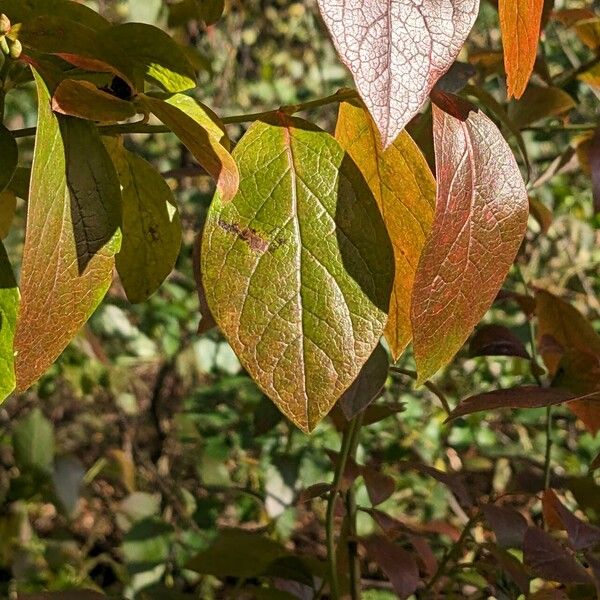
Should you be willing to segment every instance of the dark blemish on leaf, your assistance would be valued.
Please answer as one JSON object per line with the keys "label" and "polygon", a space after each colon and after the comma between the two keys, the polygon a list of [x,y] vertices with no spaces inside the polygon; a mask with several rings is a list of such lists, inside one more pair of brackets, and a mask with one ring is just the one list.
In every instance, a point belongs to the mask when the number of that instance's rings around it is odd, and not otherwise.
{"label": "dark blemish on leaf", "polygon": [[247,243],[252,250],[263,252],[267,251],[270,245],[269,241],[265,239],[253,228],[242,228],[236,223],[229,223],[220,219],[217,224],[224,230],[234,234]]}

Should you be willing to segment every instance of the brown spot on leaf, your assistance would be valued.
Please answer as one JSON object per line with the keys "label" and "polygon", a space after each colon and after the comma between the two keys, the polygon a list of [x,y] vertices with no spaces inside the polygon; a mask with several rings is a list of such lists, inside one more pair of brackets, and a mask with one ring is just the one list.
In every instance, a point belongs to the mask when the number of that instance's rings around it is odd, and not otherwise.
{"label": "brown spot on leaf", "polygon": [[235,223],[229,223],[221,219],[220,219],[217,224],[227,232],[233,233],[248,244],[251,249],[260,252],[264,252],[268,250],[270,245],[269,241],[265,239],[253,228],[241,228],[239,224]]}

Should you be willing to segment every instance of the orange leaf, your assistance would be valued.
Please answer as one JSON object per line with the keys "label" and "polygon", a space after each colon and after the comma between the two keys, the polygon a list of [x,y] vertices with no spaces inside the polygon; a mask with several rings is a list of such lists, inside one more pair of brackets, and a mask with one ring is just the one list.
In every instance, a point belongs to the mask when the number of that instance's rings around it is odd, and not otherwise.
{"label": "orange leaf", "polygon": [[543,0],[499,0],[499,14],[504,50],[504,61],[507,77],[508,97],[521,98],[526,88],[533,70],[537,53],[537,47],[540,34],[541,21],[544,4]]}

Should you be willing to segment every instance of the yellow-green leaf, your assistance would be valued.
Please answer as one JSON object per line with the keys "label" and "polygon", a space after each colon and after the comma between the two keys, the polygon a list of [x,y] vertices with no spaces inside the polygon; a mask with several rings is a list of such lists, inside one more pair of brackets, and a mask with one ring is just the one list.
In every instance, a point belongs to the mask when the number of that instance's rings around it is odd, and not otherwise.
{"label": "yellow-green leaf", "polygon": [[225,204],[217,194],[210,208],[202,245],[202,275],[209,306],[216,320],[245,367],[261,388],[295,424],[306,432],[313,429],[355,379],[378,342],[386,322],[393,276],[393,251],[377,205],[360,171],[333,137],[309,123],[280,113],[268,120],[254,123],[233,152],[241,170],[241,188],[232,202]]}
{"label": "yellow-green leaf", "polygon": [[98,122],[114,122],[126,120],[138,114],[134,103],[119,98],[100,89],[90,82],[83,80],[66,79],[59,84],[54,93],[52,101],[52,108],[56,112]]}
{"label": "yellow-green leaf", "polygon": [[153,166],[140,157],[124,149],[121,142],[108,137],[105,142],[117,170],[122,189],[122,241],[121,250],[116,257],[116,266],[128,299],[134,303],[143,302],[157,290],[173,268],[178,257],[181,243],[181,224],[172,191],[162,177]]}
{"label": "yellow-green leaf", "polygon": [[435,203],[435,182],[425,158],[408,133],[402,131],[392,145],[383,150],[377,126],[363,107],[357,103],[343,102],[340,107],[336,131],[336,138],[362,172],[378,204],[394,249],[395,261],[395,280],[390,302],[389,319],[384,332],[393,356],[396,361],[412,338],[410,315],[410,305],[415,273],[433,218]]}
{"label": "yellow-green leaf", "polygon": [[120,191],[116,172],[93,124],[83,120],[55,115],[51,110],[49,90],[38,74],[34,72],[38,91],[38,130],[36,138],[30,187],[25,243],[20,280],[22,299],[15,337],[17,386],[21,391],[33,384],[57,358],[97,306],[110,286],[115,256],[120,244]]}
{"label": "yellow-green leaf", "polygon": [[218,124],[218,119],[209,109],[188,96],[181,94],[177,94],[165,99],[146,95],[142,95],[137,99],[141,108],[152,113],[174,132],[181,141],[190,151],[199,163],[213,178],[216,182],[217,188],[224,202],[230,201],[237,191],[239,184],[239,175],[237,165],[228,150],[229,142],[222,125]]}
{"label": "yellow-green leaf", "polygon": [[13,344],[19,300],[19,293],[14,275],[6,252],[2,243],[0,241],[0,403],[15,389],[14,353]]}

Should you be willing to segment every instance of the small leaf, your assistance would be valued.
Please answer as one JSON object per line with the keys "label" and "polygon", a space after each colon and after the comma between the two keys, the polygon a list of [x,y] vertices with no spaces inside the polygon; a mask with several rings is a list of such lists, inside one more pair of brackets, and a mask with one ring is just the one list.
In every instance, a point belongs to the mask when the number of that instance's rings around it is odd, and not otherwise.
{"label": "small leaf", "polygon": [[21,274],[21,305],[15,336],[17,387],[23,391],[37,380],[56,359],[96,308],[110,286],[115,254],[119,250],[120,191],[117,177],[109,157],[93,125],[88,122],[68,117],[58,117],[50,110],[50,96],[46,85],[35,72],[39,100],[38,123],[28,207],[26,235]]}
{"label": "small leaf", "polygon": [[65,79],[61,82],[55,91],[52,101],[52,108],[56,112],[98,122],[112,122],[123,121],[136,115],[137,111],[133,103],[121,99],[98,88],[90,82],[82,80]]}
{"label": "small leaf", "polygon": [[554,218],[553,214],[549,208],[541,201],[530,196],[529,199],[529,207],[531,216],[534,217],[540,226],[542,233],[547,233],[553,222]]}
{"label": "small leaf", "polygon": [[508,106],[508,115],[516,128],[521,129],[533,124],[540,120],[561,115],[576,107],[575,101],[568,93],[557,87],[544,87],[529,85],[527,89],[519,101],[513,102]]}
{"label": "small leaf", "polygon": [[508,97],[520,98],[524,93],[533,70],[537,54],[537,48],[540,35],[541,22],[544,0],[499,0],[498,5],[504,52],[504,60],[507,77]]}
{"label": "small leaf", "polygon": [[2,162],[0,166],[0,193],[6,189],[12,179],[17,168],[18,160],[18,148],[17,143],[10,131],[4,125],[0,124],[0,155],[2,158]]}
{"label": "small leaf", "polygon": [[509,147],[491,120],[467,103],[455,97],[437,94],[437,100],[443,108],[434,105],[433,112],[438,190],[434,224],[417,268],[412,303],[413,342],[419,383],[424,382],[453,358],[494,300],[518,251],[527,226],[528,198],[517,164]]}
{"label": "small leaf", "polygon": [[565,584],[592,584],[593,582],[590,576],[587,572],[560,543],[553,539],[549,534],[538,528],[530,527],[525,534],[523,549],[525,564],[529,566],[538,577]]}
{"label": "small leaf", "polygon": [[167,33],[152,25],[141,23],[125,23],[113,27],[103,33],[102,41],[105,46],[112,47],[118,56],[126,56],[132,78],[137,84],[138,89],[143,90],[142,79],[147,79],[162,87],[165,91],[173,93],[189,90],[196,86],[196,73],[181,47]]}
{"label": "small leaf", "polygon": [[521,340],[509,329],[503,326],[497,325],[485,325],[478,329],[471,340],[469,350],[470,357],[485,356],[510,356],[528,359],[530,358],[529,354]]}
{"label": "small leaf", "polygon": [[472,396],[464,400],[452,411],[447,420],[450,421],[460,417],[478,412],[495,410],[501,408],[521,409],[546,407],[564,403],[574,399],[577,395],[569,391],[558,388],[545,388],[533,386],[523,386],[514,388],[497,390]]}
{"label": "small leaf", "polygon": [[406,132],[401,132],[394,142],[384,151],[381,144],[379,133],[374,122],[366,111],[357,103],[343,102],[340,106],[335,137],[357,165],[365,178],[377,202],[394,248],[395,262],[395,277],[390,306],[389,317],[385,332],[394,360],[398,359],[412,338],[410,319],[410,302],[417,265],[433,220],[435,197],[435,182],[423,154]]}
{"label": "small leaf", "polygon": [[18,423],[13,432],[12,441],[16,465],[22,471],[34,471],[40,473],[51,473],[54,456],[54,431],[52,425],[37,407],[31,411],[25,418]]}
{"label": "small leaf", "polygon": [[492,504],[484,504],[481,509],[485,519],[495,534],[497,542],[501,548],[521,548],[523,544],[524,536],[528,526],[527,522],[521,513],[512,508],[503,506],[499,506]]}
{"label": "small leaf", "polygon": [[373,536],[367,539],[363,539],[362,543],[366,551],[369,558],[378,564],[378,565],[388,578],[398,596],[403,599],[412,595],[418,588],[420,581],[418,566],[415,560],[411,554],[386,538],[382,536]]}
{"label": "small leaf", "polygon": [[159,173],[150,164],[140,157],[126,150],[119,140],[104,140],[117,171],[121,185],[122,197],[122,243],[120,252],[116,257],[116,266],[128,299],[133,303],[144,302],[157,290],[172,270],[179,255],[181,243],[181,223],[172,191]]}
{"label": "small leaf", "polygon": [[552,510],[556,515],[566,530],[569,538],[569,542],[574,550],[579,551],[595,547],[600,543],[600,528],[594,526],[581,520],[565,507],[551,488],[544,491],[543,500],[544,507]]}
{"label": "small leaf", "polygon": [[422,106],[435,83],[452,65],[471,29],[478,14],[479,0],[423,0],[417,4],[412,0],[369,0],[362,2],[351,0],[318,0],[323,18],[342,60],[354,77],[357,87],[380,132],[384,148],[392,144],[401,131]]}
{"label": "small leaf", "polygon": [[473,501],[463,478],[459,473],[453,472],[445,472],[425,464],[416,462],[402,461],[397,465],[402,469],[412,469],[425,475],[433,478],[444,485],[455,494],[462,504],[466,506],[471,506]]}
{"label": "small leaf", "polygon": [[69,456],[57,458],[55,463],[52,478],[56,495],[67,514],[71,515],[76,509],[79,496],[85,473],[86,472],[83,465],[77,458]]}
{"label": "small leaf", "polygon": [[600,19],[593,10],[585,8],[580,8],[576,9],[564,9],[553,12],[553,17],[567,27],[574,29],[576,33],[583,43],[593,50],[597,49],[600,45]]}
{"label": "small leaf", "polygon": [[224,9],[224,0],[195,0],[197,7],[199,19],[203,21],[207,25],[211,25],[217,22],[222,16]]}
{"label": "small leaf", "polygon": [[15,377],[13,344],[19,303],[19,293],[13,271],[4,247],[0,241],[0,404],[14,390],[16,381]]}
{"label": "small leaf", "polygon": [[386,321],[392,279],[393,257],[386,231],[374,199],[358,169],[331,136],[307,122],[280,113],[269,120],[254,123],[233,152],[240,166],[241,187],[233,202],[225,205],[218,195],[213,200],[207,220],[202,249],[202,275],[211,312],[243,364],[263,390],[293,422],[306,432],[313,429],[356,378],[378,342]]}
{"label": "small leaf", "polygon": [[228,151],[228,140],[214,113],[188,96],[177,94],[164,100],[160,98],[142,95],[138,100],[141,107],[155,114],[165,125],[171,129],[194,156],[198,162],[214,179],[223,202],[229,202],[237,192],[239,184],[239,175],[236,163]]}
{"label": "small leaf", "polygon": [[361,370],[357,378],[341,397],[339,402],[343,412],[347,419],[350,420],[357,414],[365,410],[368,405],[379,396],[383,389],[387,380],[389,365],[388,355],[382,345],[379,343]]}
{"label": "small leaf", "polygon": [[369,498],[371,502],[372,506],[376,506],[384,502],[391,497],[395,490],[395,481],[391,476],[381,473],[378,469],[370,467],[363,467],[362,472]]}

